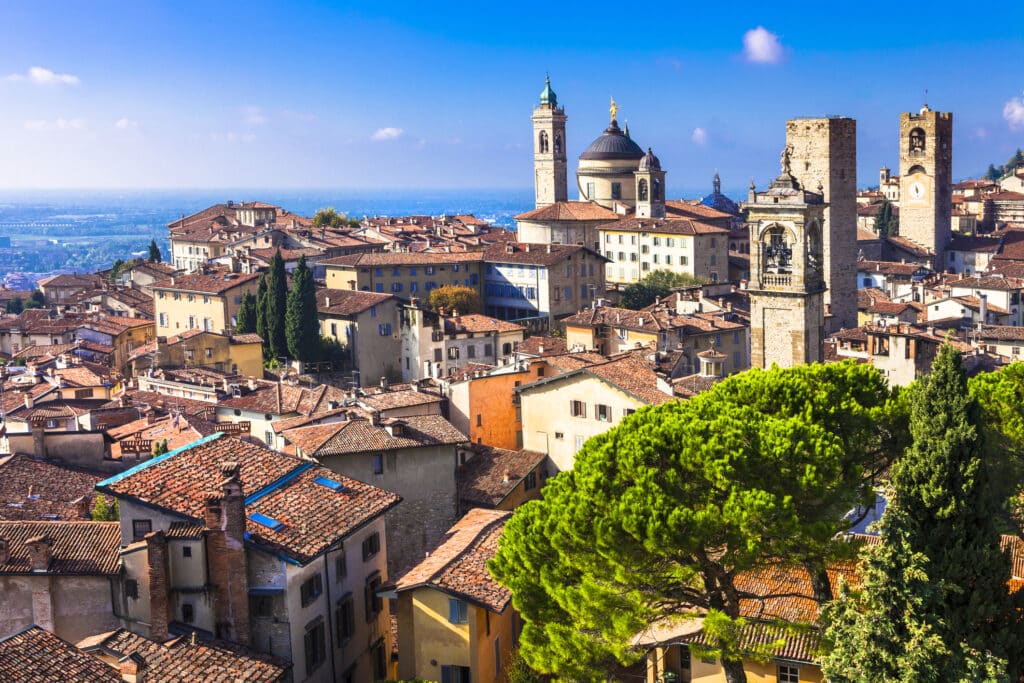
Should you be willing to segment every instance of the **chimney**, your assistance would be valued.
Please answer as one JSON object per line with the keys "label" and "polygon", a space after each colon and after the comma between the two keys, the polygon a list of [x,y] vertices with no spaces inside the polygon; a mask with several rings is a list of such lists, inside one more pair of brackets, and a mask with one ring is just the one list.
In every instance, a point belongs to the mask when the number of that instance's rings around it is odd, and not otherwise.
{"label": "chimney", "polygon": [[53,540],[49,537],[44,535],[40,535],[27,539],[25,543],[28,546],[31,566],[33,572],[44,572],[48,570],[52,560],[52,556]]}
{"label": "chimney", "polygon": [[324,306],[326,307],[330,307],[331,305],[331,300],[329,296],[325,296],[324,299]]}
{"label": "chimney", "polygon": [[45,422],[35,419],[30,421],[33,446],[33,454],[36,459],[45,459],[47,454],[46,452],[45,429]]}
{"label": "chimney", "polygon": [[26,409],[32,409],[34,406],[34,400],[32,396],[27,392],[24,396],[24,405]]}
{"label": "chimney", "polygon": [[246,523],[244,491],[238,462],[229,461],[221,464],[220,469],[224,478],[221,483],[222,495],[206,513],[207,527],[213,519],[215,508],[220,510],[216,527],[212,527],[207,537],[210,582],[214,585],[213,598],[215,637],[244,645],[250,644],[251,635],[249,610],[247,552],[244,544]]}
{"label": "chimney", "polygon": [[9,559],[9,549],[8,544],[6,540],[0,537],[0,564],[6,563]]}
{"label": "chimney", "polygon": [[89,505],[89,500],[87,496],[81,496],[70,502],[74,508],[76,515],[80,518],[87,519],[91,519],[91,515]]}
{"label": "chimney", "polygon": [[987,296],[986,294],[979,294],[980,306],[980,314],[981,322],[983,325],[988,323],[987,314],[988,313]]}
{"label": "chimney", "polygon": [[255,378],[250,377],[247,381],[247,386],[250,391],[252,391],[256,390],[257,386]]}
{"label": "chimney", "polygon": [[123,683],[144,683],[145,679],[145,670],[147,667],[145,660],[137,653],[133,653],[118,660],[118,667]]}
{"label": "chimney", "polygon": [[388,389],[388,381],[386,376],[381,376],[380,379],[380,388],[385,391],[389,390]]}
{"label": "chimney", "polygon": [[206,495],[204,503],[204,524],[209,529],[220,529],[221,525],[222,507],[222,500],[220,494],[211,492]]}
{"label": "chimney", "polygon": [[547,245],[546,243],[546,251],[549,255],[552,251],[552,246],[549,242]]}
{"label": "chimney", "polygon": [[502,480],[504,484],[508,484],[510,480],[510,474],[508,470],[505,470],[503,474],[503,480]]}
{"label": "chimney", "polygon": [[531,244],[527,243],[523,245],[524,247],[524,251],[526,252],[530,252],[530,245]]}

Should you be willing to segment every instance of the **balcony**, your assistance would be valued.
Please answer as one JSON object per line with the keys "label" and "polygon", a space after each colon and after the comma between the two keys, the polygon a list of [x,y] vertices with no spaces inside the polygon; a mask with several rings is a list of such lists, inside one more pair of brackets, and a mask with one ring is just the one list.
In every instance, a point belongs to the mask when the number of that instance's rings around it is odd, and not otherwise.
{"label": "balcony", "polygon": [[773,288],[792,287],[792,274],[765,274],[761,276],[761,283],[764,288]]}

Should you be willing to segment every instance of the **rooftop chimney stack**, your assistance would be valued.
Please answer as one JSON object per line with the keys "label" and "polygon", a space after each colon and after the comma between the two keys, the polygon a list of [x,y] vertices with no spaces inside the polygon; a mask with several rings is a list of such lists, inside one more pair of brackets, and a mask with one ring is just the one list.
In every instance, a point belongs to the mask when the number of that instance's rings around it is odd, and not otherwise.
{"label": "rooftop chimney stack", "polygon": [[123,683],[144,683],[145,679],[145,670],[147,667],[145,660],[137,653],[133,653],[118,660],[118,667]]}

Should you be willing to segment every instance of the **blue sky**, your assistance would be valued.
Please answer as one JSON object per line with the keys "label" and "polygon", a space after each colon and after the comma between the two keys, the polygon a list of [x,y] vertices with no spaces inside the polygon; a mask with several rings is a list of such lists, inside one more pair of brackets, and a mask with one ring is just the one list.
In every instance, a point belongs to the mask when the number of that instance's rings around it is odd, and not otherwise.
{"label": "blue sky", "polygon": [[389,189],[412,188],[525,188],[532,182],[529,117],[547,73],[569,116],[568,151],[575,157],[607,124],[608,97],[614,96],[635,140],[659,154],[675,194],[707,189],[717,167],[727,189],[745,188],[752,176],[761,186],[775,174],[787,118],[833,113],[858,119],[859,185],[873,184],[880,164],[896,165],[898,114],[921,107],[926,87],[932,108],[955,113],[954,175],[976,174],[1024,145],[1023,7],[1018,2],[983,11],[965,5],[934,1],[925,12],[906,12],[899,7],[872,13],[864,3],[673,3],[658,7],[632,3],[477,3],[58,2],[5,0],[0,36],[0,188],[95,187],[236,187]]}

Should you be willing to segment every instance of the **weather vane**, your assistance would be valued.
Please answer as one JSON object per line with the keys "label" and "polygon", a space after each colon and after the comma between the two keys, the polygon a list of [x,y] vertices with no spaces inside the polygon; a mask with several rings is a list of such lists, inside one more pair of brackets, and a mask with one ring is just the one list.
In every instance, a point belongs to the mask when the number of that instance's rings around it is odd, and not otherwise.
{"label": "weather vane", "polygon": [[617,112],[619,108],[615,101],[613,97],[611,99],[610,111],[611,117],[611,121],[615,123],[617,116]]}

